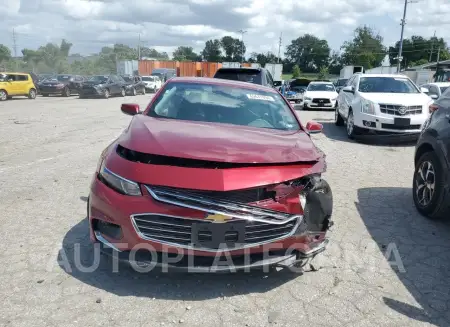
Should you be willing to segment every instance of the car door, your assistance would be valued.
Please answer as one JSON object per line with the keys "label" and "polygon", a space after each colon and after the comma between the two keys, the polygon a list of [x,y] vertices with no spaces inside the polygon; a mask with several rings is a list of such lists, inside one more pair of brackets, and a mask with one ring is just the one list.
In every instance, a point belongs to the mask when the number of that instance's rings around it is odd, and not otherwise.
{"label": "car door", "polygon": [[18,79],[18,75],[16,74],[8,74],[6,78],[6,90],[9,96],[10,95],[20,95],[20,85]]}
{"label": "car door", "polygon": [[[349,95],[352,93],[341,91],[339,95],[339,99],[338,104],[339,111],[342,117],[347,117],[348,113],[348,107],[349,109],[351,99]],[[354,76],[349,79],[345,85],[346,86],[352,85],[353,81],[355,78]]]}
{"label": "car door", "polygon": [[16,76],[16,80],[17,94],[24,95],[28,94],[29,93],[30,85],[30,78],[25,74],[17,74]]}
{"label": "car door", "polygon": [[115,75],[110,75],[109,78],[108,84],[110,84],[110,90],[111,94],[116,94],[120,93],[120,89],[118,77]]}

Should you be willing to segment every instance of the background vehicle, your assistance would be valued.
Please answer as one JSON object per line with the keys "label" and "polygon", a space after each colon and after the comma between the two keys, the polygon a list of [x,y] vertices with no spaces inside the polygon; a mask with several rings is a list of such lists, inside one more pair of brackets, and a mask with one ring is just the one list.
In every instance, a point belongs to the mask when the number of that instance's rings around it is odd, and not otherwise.
{"label": "background vehicle", "polygon": [[120,76],[114,75],[97,75],[90,77],[90,79],[84,82],[79,90],[79,98],[92,97],[101,97],[108,98],[111,96],[118,95],[123,97],[126,96],[126,88],[127,84]]}
{"label": "background vehicle", "polygon": [[[193,78],[175,78],[166,83],[145,111],[141,113],[137,104],[122,104],[121,111],[133,116],[128,128],[102,153],[98,167],[92,181],[88,204],[89,229],[92,241],[103,243],[106,252],[109,246],[121,250],[120,255],[123,260],[134,260],[128,255],[136,243],[150,245],[162,254],[167,251],[166,245],[178,249],[181,255],[190,253],[191,261],[183,260],[168,262],[161,261],[164,255],[154,257],[151,264],[160,265],[164,263],[189,271],[213,272],[214,258],[226,251],[233,260],[229,265],[220,265],[219,270],[232,271],[238,269],[281,265],[300,265],[324,250],[328,242],[326,234],[332,223],[332,191],[321,175],[326,166],[324,153],[315,146],[309,134],[313,132],[321,132],[321,124],[310,122],[303,126],[292,109],[278,92],[269,88],[247,83],[216,79],[191,77]],[[260,255],[270,249],[277,249],[268,260]],[[247,249],[248,261],[242,260],[242,249]],[[138,161],[140,169],[133,169]]]}
{"label": "background vehicle", "polygon": [[152,92],[156,92],[157,91],[162,87],[162,82],[159,76],[142,76],[142,80],[145,86],[146,91]]}
{"label": "background vehicle", "polygon": [[450,88],[447,88],[440,98],[430,105],[429,110],[432,113],[423,126],[423,130],[418,140],[416,147],[414,162],[415,168],[413,179],[413,198],[415,206],[420,213],[431,219],[450,219],[450,189],[448,188],[450,176]]}
{"label": "background vehicle", "polygon": [[151,73],[152,76],[158,76],[163,83],[172,78],[177,76],[177,74],[176,69],[160,68],[156,69],[153,69]]}
{"label": "background vehicle", "polygon": [[277,82],[282,81],[283,67],[283,65],[281,64],[274,64],[268,63],[263,67],[270,73],[272,77],[274,82]]}
{"label": "background vehicle", "polygon": [[145,84],[140,76],[122,75],[121,76],[124,81],[128,84],[126,88],[126,93],[130,95],[142,94],[146,94]]}
{"label": "background vehicle", "polygon": [[269,71],[264,68],[250,68],[242,67],[240,68],[220,68],[215,72],[214,78],[218,78],[222,79],[238,81],[261,85],[274,88],[274,81]]}
{"label": "background vehicle", "polygon": [[348,80],[348,78],[339,78],[339,80],[338,78],[334,84],[336,89],[336,92],[339,93],[341,89],[345,86]]}
{"label": "background vehicle", "polygon": [[37,90],[30,75],[31,74],[23,73],[4,72],[0,74],[0,101],[4,101],[15,96],[26,96],[31,99],[35,99],[37,94]]}
{"label": "background vehicle", "polygon": [[446,82],[450,81],[450,69],[439,69],[439,70],[434,76],[434,81],[437,82]]}
{"label": "background vehicle", "polygon": [[335,107],[338,94],[332,82],[316,81],[312,81],[308,86],[303,94],[303,104],[304,110],[313,109],[330,109]]}
{"label": "background vehicle", "polygon": [[348,137],[352,138],[357,135],[365,132],[399,134],[416,135],[420,133],[422,125],[428,117],[428,106],[434,101],[425,94],[407,77],[403,75],[381,74],[355,74],[338,95],[335,113],[335,122],[338,126],[346,124]]}
{"label": "background vehicle", "polygon": [[364,73],[364,67],[362,66],[358,66],[348,65],[350,66],[345,66],[340,70],[340,74],[339,78],[342,79],[348,79],[354,75],[356,73]]}
{"label": "background vehicle", "polygon": [[74,94],[78,94],[78,91],[85,79],[82,76],[76,75],[58,74],[60,75],[54,75],[38,83],[39,94],[43,96],[55,95],[59,95],[67,97]]}
{"label": "background vehicle", "polygon": [[433,99],[438,99],[445,91],[447,89],[450,87],[450,82],[433,82],[435,83],[430,83],[421,85],[420,87],[428,90],[429,91],[425,93],[428,95]]}

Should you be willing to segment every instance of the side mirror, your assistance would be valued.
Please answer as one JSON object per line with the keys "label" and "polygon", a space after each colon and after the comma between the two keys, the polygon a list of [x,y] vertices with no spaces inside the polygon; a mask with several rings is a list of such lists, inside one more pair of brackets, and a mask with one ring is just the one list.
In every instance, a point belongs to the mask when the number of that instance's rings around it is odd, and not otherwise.
{"label": "side mirror", "polygon": [[140,108],[138,104],[133,104],[125,103],[121,105],[121,110],[124,114],[133,116],[137,114],[140,114]]}
{"label": "side mirror", "polygon": [[428,95],[434,100],[438,99],[438,95],[434,94],[430,94],[432,95]]}
{"label": "side mirror", "polygon": [[420,91],[423,93],[429,94],[427,93],[429,93],[429,89],[424,87],[420,87]]}
{"label": "side mirror", "polygon": [[350,93],[354,93],[354,89],[353,86],[349,85],[350,86],[346,86],[342,88],[342,91]]}
{"label": "side mirror", "polygon": [[311,121],[306,124],[306,130],[311,134],[321,133],[323,129],[323,125],[319,123],[312,121]]}

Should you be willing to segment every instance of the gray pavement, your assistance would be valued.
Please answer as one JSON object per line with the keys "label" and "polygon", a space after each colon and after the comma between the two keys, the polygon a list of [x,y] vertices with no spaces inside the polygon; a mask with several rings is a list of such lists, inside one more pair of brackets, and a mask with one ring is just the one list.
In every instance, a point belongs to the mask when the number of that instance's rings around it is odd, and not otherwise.
{"label": "gray pavement", "polygon": [[[328,170],[325,176],[334,191],[334,226],[330,233],[331,243],[326,253],[315,260],[314,267],[320,269],[299,275],[287,272],[239,274],[141,274],[121,265],[118,273],[113,273],[110,261],[102,260],[96,272],[86,272],[76,267],[75,253],[80,252],[81,262],[87,266],[92,263],[94,251],[89,243],[86,216],[86,198],[90,181],[101,150],[127,126],[131,118],[120,113],[119,106],[124,101],[147,105],[150,95],[126,98],[97,99],[58,98],[19,99],[0,103],[0,326],[158,326],[163,325],[206,326],[365,326],[450,326],[450,224],[446,222],[430,222],[416,213],[411,196],[414,146],[408,145],[395,146],[358,144],[347,140],[344,130],[333,126],[333,112],[298,112],[303,121],[315,119],[324,123],[324,133],[312,137],[328,157]],[[65,257],[69,265],[58,264]]]}

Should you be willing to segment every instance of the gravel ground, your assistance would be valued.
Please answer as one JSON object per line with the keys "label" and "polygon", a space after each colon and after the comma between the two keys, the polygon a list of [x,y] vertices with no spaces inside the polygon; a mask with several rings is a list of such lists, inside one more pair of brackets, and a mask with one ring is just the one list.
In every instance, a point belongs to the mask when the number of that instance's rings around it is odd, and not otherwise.
{"label": "gravel ground", "polygon": [[86,216],[86,200],[89,184],[101,150],[127,126],[131,118],[120,113],[119,106],[124,101],[146,104],[150,97],[146,95],[129,98],[94,99],[58,98],[18,99],[0,103],[0,280],[0,326],[145,326],[176,325],[195,326],[377,326],[450,326],[450,224],[445,222],[431,222],[418,215],[414,209],[411,194],[414,146],[410,145],[391,146],[358,144],[347,140],[344,129],[334,127],[332,112],[297,112],[304,121],[315,119],[324,123],[324,133],[312,136],[328,157],[328,170],[325,176],[334,191],[334,225],[330,233],[331,241],[328,251],[314,262],[315,269],[298,275],[289,272],[207,275],[203,274],[155,273],[141,274],[121,265],[118,273],[113,273],[110,263],[103,259],[95,273],[76,268],[75,253],[80,252],[82,264],[90,265],[94,251],[89,243]]}

